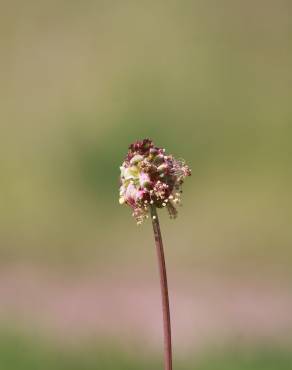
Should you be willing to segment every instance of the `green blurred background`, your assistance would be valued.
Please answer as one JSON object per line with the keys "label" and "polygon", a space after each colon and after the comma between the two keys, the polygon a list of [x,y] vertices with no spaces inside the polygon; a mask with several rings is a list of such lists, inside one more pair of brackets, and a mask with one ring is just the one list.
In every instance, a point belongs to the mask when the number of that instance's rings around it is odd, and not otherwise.
{"label": "green blurred background", "polygon": [[129,209],[118,205],[119,167],[131,142],[148,136],[176,156],[185,158],[194,175],[185,182],[183,204],[175,223],[161,212],[161,224],[164,236],[169,276],[176,369],[247,370],[292,369],[291,341],[292,337],[291,249],[292,183],[292,71],[292,5],[290,1],[169,1],[25,1],[1,2],[0,27],[0,109],[1,115],[0,156],[0,370],[47,369],[162,369],[162,333],[159,284],[150,222],[137,227]]}

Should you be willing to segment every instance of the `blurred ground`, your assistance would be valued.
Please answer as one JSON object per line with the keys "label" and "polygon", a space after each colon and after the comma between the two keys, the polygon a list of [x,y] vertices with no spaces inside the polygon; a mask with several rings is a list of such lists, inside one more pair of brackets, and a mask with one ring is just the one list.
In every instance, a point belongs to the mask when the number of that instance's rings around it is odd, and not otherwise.
{"label": "blurred ground", "polygon": [[[67,370],[84,369],[86,370],[101,369],[132,370],[137,369],[158,369],[162,367],[161,361],[158,360],[156,356],[146,357],[145,353],[118,351],[112,346],[106,350],[101,351],[100,347],[97,347],[91,343],[86,349],[82,348],[76,351],[60,351],[55,345],[50,342],[41,342],[28,338],[18,337],[14,335],[5,336],[5,340],[1,340],[0,352],[1,364],[6,370],[47,369]],[[254,348],[246,347],[239,349],[235,346],[231,346],[226,352],[216,350],[211,352],[205,352],[198,356],[192,356],[184,359],[184,362],[180,359],[175,359],[175,367],[184,370],[190,369],[203,370],[216,370],[220,369],[231,370],[285,370],[290,368],[292,363],[291,353],[277,348]]]}
{"label": "blurred ground", "polygon": [[[109,342],[124,344],[126,337],[128,346],[155,351],[162,343],[162,326],[160,310],[159,288],[155,278],[143,273],[124,272],[120,277],[122,270],[109,276],[90,274],[76,277],[37,270],[30,266],[19,266],[13,269],[9,268],[1,272],[0,287],[1,302],[0,307],[0,316],[26,330],[33,328],[41,334],[45,333],[61,344],[75,345],[81,341],[102,337]],[[251,276],[216,276],[213,272],[179,276],[174,270],[170,280],[172,284],[170,289],[173,326],[174,346],[181,353],[197,352],[207,347],[209,342],[218,346],[222,346],[236,340],[237,344],[255,344],[272,341],[281,345],[290,340],[292,328],[292,321],[290,313],[292,308],[292,299],[289,285],[282,282]]]}
{"label": "blurred ground", "polygon": [[[156,353],[161,351],[160,303],[154,247],[149,222],[137,229],[129,210],[118,205],[118,184],[119,168],[129,143],[139,138],[150,137],[175,155],[186,158],[194,173],[184,187],[184,204],[175,223],[160,214],[166,249],[173,310],[174,341],[178,352],[185,355],[204,350],[212,343],[244,343],[254,348],[285,346],[291,342],[291,282],[292,136],[291,82],[292,47],[291,3],[287,1],[194,1],[174,2],[56,1],[15,0],[1,4],[0,25],[0,151],[0,294],[0,321],[5,330],[24,330],[24,337],[32,330],[41,330],[41,336],[70,342],[73,335],[80,345],[91,336],[107,343],[133,342]],[[240,369],[258,368],[245,362]],[[217,368],[229,368],[219,362]]]}

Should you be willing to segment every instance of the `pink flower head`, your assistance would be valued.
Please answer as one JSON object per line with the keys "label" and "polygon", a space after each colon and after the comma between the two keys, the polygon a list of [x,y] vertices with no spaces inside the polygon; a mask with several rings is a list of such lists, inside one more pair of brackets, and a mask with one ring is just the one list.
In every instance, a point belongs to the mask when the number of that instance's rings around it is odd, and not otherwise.
{"label": "pink flower head", "polygon": [[149,211],[149,207],[153,205],[158,208],[166,207],[171,217],[175,218],[177,214],[175,205],[180,203],[181,188],[185,178],[191,175],[191,169],[185,164],[184,160],[177,160],[171,155],[165,155],[165,149],[154,146],[154,144],[149,138],[136,142],[130,145],[128,153],[120,169],[121,171],[120,180],[121,184],[120,189],[120,204],[127,204],[133,209],[133,215],[136,219],[138,224],[142,223],[144,219],[148,217]]}

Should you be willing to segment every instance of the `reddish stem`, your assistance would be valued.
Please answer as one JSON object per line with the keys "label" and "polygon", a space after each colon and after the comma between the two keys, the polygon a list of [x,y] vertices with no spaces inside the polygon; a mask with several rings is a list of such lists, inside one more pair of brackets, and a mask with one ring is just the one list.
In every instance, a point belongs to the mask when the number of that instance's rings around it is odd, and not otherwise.
{"label": "reddish stem", "polygon": [[171,332],[171,325],[170,316],[169,301],[168,288],[166,268],[165,261],[162,238],[160,228],[156,207],[152,205],[151,210],[151,216],[154,234],[157,253],[158,262],[160,277],[161,292],[162,302],[163,322],[164,334],[164,346],[165,370],[172,370],[172,355]]}

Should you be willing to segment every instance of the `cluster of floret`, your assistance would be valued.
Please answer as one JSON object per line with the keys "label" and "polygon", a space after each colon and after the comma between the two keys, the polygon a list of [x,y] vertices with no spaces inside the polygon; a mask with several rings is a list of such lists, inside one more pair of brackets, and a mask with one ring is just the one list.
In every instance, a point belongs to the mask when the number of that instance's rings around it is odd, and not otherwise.
{"label": "cluster of floret", "polygon": [[130,145],[128,153],[121,167],[120,186],[120,204],[127,204],[133,209],[133,215],[136,219],[138,224],[141,224],[145,218],[148,218],[150,207],[167,208],[171,218],[175,218],[177,214],[176,206],[180,201],[182,191],[181,188],[185,178],[191,175],[190,169],[183,160],[177,160],[171,155],[167,155],[164,148],[156,147],[150,139],[146,139],[136,142]]}

